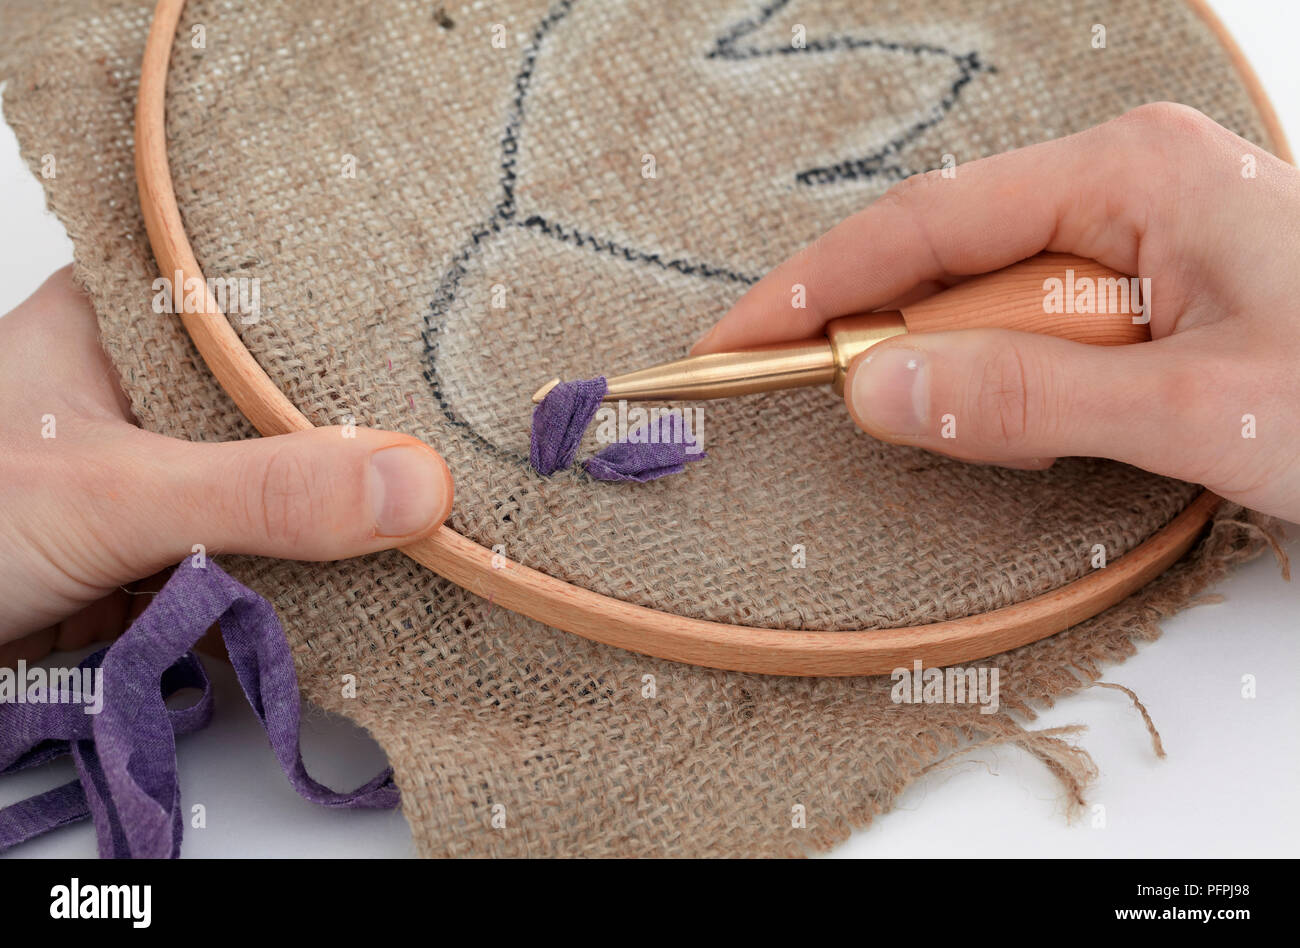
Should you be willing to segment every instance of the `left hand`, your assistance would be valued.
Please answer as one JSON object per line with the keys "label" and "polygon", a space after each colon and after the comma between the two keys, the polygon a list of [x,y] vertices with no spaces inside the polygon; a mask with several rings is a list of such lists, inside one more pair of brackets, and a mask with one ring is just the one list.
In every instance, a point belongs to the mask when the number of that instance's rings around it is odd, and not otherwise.
{"label": "left hand", "polygon": [[125,586],[187,558],[200,543],[208,556],[224,551],[305,560],[340,559],[408,544],[435,532],[451,510],[454,489],[446,464],[432,448],[407,435],[362,428],[319,428],[287,435],[219,444],[186,442],[143,431],[135,423],[113,367],[100,346],[95,313],[66,268],[53,275],[31,298],[0,320],[0,666],[40,658],[52,649],[71,649],[118,634],[148,596],[129,597]]}

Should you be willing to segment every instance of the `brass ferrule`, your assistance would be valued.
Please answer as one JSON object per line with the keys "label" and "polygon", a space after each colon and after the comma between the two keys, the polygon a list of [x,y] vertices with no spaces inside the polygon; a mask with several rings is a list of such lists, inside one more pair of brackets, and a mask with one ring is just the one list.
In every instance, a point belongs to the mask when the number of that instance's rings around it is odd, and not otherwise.
{"label": "brass ferrule", "polygon": [[880,341],[907,332],[902,313],[895,311],[885,311],[838,318],[827,323],[826,334],[830,346],[835,369],[831,385],[837,394],[843,394],[849,367],[853,360]]}

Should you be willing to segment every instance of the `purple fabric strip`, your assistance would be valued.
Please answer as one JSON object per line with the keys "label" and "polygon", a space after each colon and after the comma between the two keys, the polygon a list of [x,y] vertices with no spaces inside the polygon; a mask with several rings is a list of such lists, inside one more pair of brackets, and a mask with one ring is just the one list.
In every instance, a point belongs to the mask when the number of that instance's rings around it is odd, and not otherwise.
{"label": "purple fabric strip", "polygon": [[680,413],[659,414],[652,422],[630,434],[628,440],[609,445],[585,463],[585,468],[590,475],[600,480],[645,482],[683,471],[687,462],[699,460],[707,456],[697,448],[695,439]]}
{"label": "purple fabric strip", "polygon": [[599,408],[607,389],[605,377],[561,383],[552,389],[534,411],[531,430],[530,463],[538,473],[548,476],[573,464],[583,436]]}
{"label": "purple fabric strip", "polygon": [[[114,811],[104,797],[103,774],[93,740],[93,716],[85,713],[82,702],[63,700],[56,704],[0,705],[0,775],[15,772],[72,753],[79,779],[0,810],[0,852],[56,828],[93,816],[86,788],[91,788],[95,812],[102,813],[106,821]],[[200,691],[198,701],[186,707],[166,711],[175,734],[186,734],[207,726],[213,709],[210,685],[202,665],[193,654],[187,654],[168,669],[160,682],[164,699],[187,687]],[[105,848],[103,830],[99,830],[102,856],[126,855],[121,827],[109,826]],[[107,648],[89,656],[77,667],[83,671],[101,668]]]}
{"label": "purple fabric strip", "polygon": [[[0,776],[71,752],[80,780],[0,810],[0,851],[54,828],[91,816],[95,823],[101,856],[112,857],[174,857],[179,854],[183,825],[176,768],[175,736],[205,727],[212,713],[211,690],[200,663],[188,650],[211,624],[217,621],[243,691],[266,730],[273,749],[289,781],[305,799],[330,807],[393,808],[400,802],[390,769],[351,793],[333,792],[307,775],[299,749],[300,709],[296,673],[286,639],[270,604],[208,561],[203,568],[188,560],[180,565],[140,618],[112,646],[87,658],[81,667],[102,668],[103,710],[89,715],[80,701],[0,705]],[[169,711],[164,699],[182,688],[198,688],[202,695],[193,706]]]}
{"label": "purple fabric strip", "polygon": [[[650,425],[635,432],[625,441],[610,445],[584,463],[585,470],[594,478],[607,481],[644,482],[684,471],[686,462],[702,459],[706,455],[695,448],[696,442],[680,413],[660,414]],[[538,473],[548,476],[573,464],[585,432],[597,413],[607,390],[606,378],[558,383],[534,410],[531,433],[530,463]]]}
{"label": "purple fabric strip", "polygon": [[72,781],[0,810],[0,852],[55,829],[81,821],[91,815],[80,782]]}

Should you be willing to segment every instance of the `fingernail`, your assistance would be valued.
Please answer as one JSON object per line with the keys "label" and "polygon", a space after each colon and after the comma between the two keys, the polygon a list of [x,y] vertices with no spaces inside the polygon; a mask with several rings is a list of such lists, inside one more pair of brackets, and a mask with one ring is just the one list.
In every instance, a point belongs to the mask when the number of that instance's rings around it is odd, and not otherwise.
{"label": "fingernail", "polygon": [[421,532],[436,517],[446,517],[448,476],[445,465],[431,450],[412,445],[398,445],[379,450],[371,455],[370,500],[376,531],[379,536],[398,537]]}
{"label": "fingernail", "polygon": [[890,346],[868,354],[854,369],[850,395],[853,414],[861,425],[879,433],[901,437],[915,437],[928,433],[930,401],[929,370],[925,354],[918,351]]}

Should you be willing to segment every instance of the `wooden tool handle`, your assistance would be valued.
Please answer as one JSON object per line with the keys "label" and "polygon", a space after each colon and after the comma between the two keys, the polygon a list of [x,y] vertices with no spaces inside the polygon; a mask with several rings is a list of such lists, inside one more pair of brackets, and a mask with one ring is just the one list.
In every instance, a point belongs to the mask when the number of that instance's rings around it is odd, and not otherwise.
{"label": "wooden tool handle", "polygon": [[1065,254],[1042,254],[994,272],[977,276],[941,293],[901,309],[909,332],[932,332],[973,328],[999,328],[1053,335],[1084,343],[1099,345],[1118,345],[1150,341],[1149,318],[1137,281],[1086,258]]}

